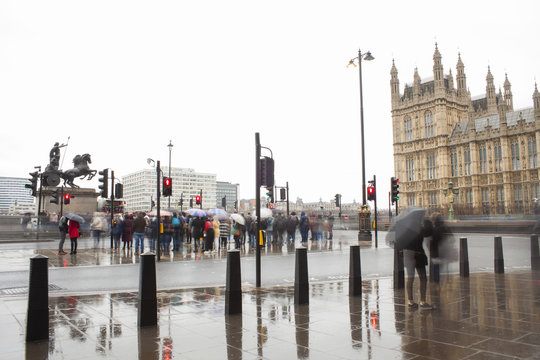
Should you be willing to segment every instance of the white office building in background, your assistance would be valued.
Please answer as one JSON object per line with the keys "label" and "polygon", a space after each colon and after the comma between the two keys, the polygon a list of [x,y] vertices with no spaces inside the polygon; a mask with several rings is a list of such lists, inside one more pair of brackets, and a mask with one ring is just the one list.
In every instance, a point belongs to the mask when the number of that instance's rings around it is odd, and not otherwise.
{"label": "white office building in background", "polygon": [[[216,174],[199,173],[192,169],[171,167],[171,173],[173,193],[170,199],[171,208],[180,210],[180,199],[184,199],[182,208],[184,211],[190,208],[190,199],[193,199],[193,203],[195,208],[195,196],[202,192],[202,205],[203,209],[215,208],[216,202]],[[144,211],[146,212],[150,211],[152,200],[156,203],[157,193],[157,177],[155,168],[150,168],[137,171],[122,177],[122,182],[124,186],[123,193],[125,204],[124,208],[126,212]],[[167,209],[169,198],[161,196],[161,209]],[[168,177],[169,173],[169,167],[162,167],[163,176]],[[162,177],[160,177],[160,186],[162,191]]]}
{"label": "white office building in background", "polygon": [[0,212],[5,213],[9,212],[10,206],[14,205],[15,203],[20,204],[35,204],[35,198],[31,194],[31,190],[24,187],[26,184],[30,184],[29,180],[25,178],[9,177],[0,177]]}

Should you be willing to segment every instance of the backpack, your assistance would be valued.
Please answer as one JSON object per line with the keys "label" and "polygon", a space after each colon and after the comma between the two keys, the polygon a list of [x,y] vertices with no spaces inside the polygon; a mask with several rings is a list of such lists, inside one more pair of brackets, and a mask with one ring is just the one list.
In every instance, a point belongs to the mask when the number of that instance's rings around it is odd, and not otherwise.
{"label": "backpack", "polygon": [[64,216],[63,215],[60,219],[59,224],[59,230],[63,232],[67,232],[68,230],[68,219]]}
{"label": "backpack", "polygon": [[180,225],[180,221],[177,217],[173,217],[172,220],[172,225],[174,228],[178,228]]}

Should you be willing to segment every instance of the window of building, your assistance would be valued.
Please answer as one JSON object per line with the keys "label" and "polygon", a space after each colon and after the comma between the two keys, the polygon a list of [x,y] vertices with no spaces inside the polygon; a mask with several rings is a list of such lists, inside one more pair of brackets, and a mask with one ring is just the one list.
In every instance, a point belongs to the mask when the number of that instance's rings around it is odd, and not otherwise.
{"label": "window of building", "polygon": [[404,122],[404,127],[405,141],[409,141],[413,140],[412,123],[412,119],[410,118],[406,118]]}
{"label": "window of building", "polygon": [[472,205],[473,201],[473,194],[472,190],[466,190],[465,193],[465,201],[467,205]]}
{"label": "window of building", "polygon": [[408,206],[416,206],[416,198],[415,194],[408,194],[407,197],[407,202]]}
{"label": "window of building", "polygon": [[499,142],[494,144],[494,170],[495,172],[499,172],[503,170],[502,167],[502,152],[501,143]]}
{"label": "window of building", "polygon": [[436,208],[437,206],[437,193],[435,192],[429,192],[428,195],[428,207],[432,208]]}
{"label": "window of building", "polygon": [[470,149],[466,148],[468,149],[464,149],[463,155],[464,169],[464,175],[471,175],[471,164]]}
{"label": "window of building", "polygon": [[414,175],[414,160],[412,156],[406,158],[406,175],[407,181],[413,181],[415,180]]}
{"label": "window of building", "polygon": [[435,157],[435,154],[433,153],[429,154],[428,153],[426,157],[427,161],[427,175],[428,179],[435,179],[436,177]]}
{"label": "window of building", "polygon": [[425,113],[425,135],[426,137],[430,137],[434,136],[433,121],[433,117],[431,112],[429,111]]}
{"label": "window of building", "polygon": [[514,199],[515,213],[522,213],[523,211],[523,201],[522,186],[520,185],[515,185],[514,188]]}
{"label": "window of building", "polygon": [[538,167],[537,162],[537,149],[536,140],[533,136],[528,139],[528,148],[529,164],[529,168],[536,168]]}
{"label": "window of building", "polygon": [[487,156],[486,147],[485,145],[481,145],[479,148],[479,157],[480,173],[487,173]]}
{"label": "window of building", "polygon": [[534,183],[532,184],[531,185],[531,199],[538,199],[540,194],[540,187],[538,183]]}
{"label": "window of building", "polygon": [[502,187],[498,187],[497,190],[497,211],[499,214],[503,214],[505,213],[504,198],[504,188]]}
{"label": "window of building", "polygon": [[512,170],[519,170],[520,168],[519,146],[519,145],[518,141],[515,141],[511,143],[511,150],[512,166]]}
{"label": "window of building", "polygon": [[451,166],[451,176],[454,177],[455,177],[459,176],[458,171],[458,154],[456,149],[452,150],[450,154]]}
{"label": "window of building", "polygon": [[487,188],[483,188],[481,189],[482,203],[483,213],[485,214],[489,214],[490,207],[489,204],[489,191]]}

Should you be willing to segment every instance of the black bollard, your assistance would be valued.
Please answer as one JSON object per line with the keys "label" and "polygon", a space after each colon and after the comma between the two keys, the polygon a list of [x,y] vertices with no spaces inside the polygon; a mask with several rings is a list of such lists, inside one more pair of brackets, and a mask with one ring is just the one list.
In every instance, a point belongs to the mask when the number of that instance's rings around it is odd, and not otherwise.
{"label": "black bollard", "polygon": [[242,314],[242,301],[241,278],[240,255],[240,250],[231,250],[227,252],[226,288],[225,295],[225,315],[238,314]]}
{"label": "black bollard", "polygon": [[138,309],[138,327],[151,326],[157,325],[157,300],[156,277],[156,270],[155,253],[147,252],[140,256],[140,269],[139,286]]}
{"label": "black bollard", "polygon": [[405,285],[404,265],[403,258],[403,251],[398,249],[397,247],[394,247],[394,267],[393,276],[394,286],[394,290],[404,289]]}
{"label": "black bollard", "polygon": [[361,268],[360,245],[350,245],[350,258],[349,281],[349,296],[362,296],[362,281]]}
{"label": "black bollard", "polygon": [[294,301],[296,305],[309,304],[309,282],[308,273],[307,252],[307,248],[303,247],[298,247],[300,248],[296,248],[295,271]]}
{"label": "black bollard", "polygon": [[530,249],[531,247],[531,270],[536,271],[540,271],[540,253],[539,249],[538,236],[536,235],[532,235],[531,238]]}
{"label": "black bollard", "polygon": [[495,273],[504,273],[504,260],[503,256],[502,239],[500,236],[498,236],[494,238],[494,265]]}
{"label": "black bollard", "polygon": [[459,258],[460,264],[459,263],[460,269],[460,277],[467,277],[467,279],[470,275],[469,270],[469,264],[468,249],[467,238],[460,238],[460,260]]}
{"label": "black bollard", "polygon": [[37,255],[30,259],[29,286],[28,300],[27,317],[26,341],[45,340],[49,338],[49,319],[48,296],[48,257],[41,255]]}

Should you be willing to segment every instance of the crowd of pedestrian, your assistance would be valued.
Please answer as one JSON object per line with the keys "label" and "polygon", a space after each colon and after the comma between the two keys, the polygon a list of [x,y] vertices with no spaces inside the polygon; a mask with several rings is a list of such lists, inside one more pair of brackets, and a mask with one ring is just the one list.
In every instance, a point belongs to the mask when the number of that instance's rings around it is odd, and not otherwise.
{"label": "crowd of pedestrian", "polygon": [[[256,217],[250,213],[240,214],[236,217],[220,217],[211,215],[199,216],[183,212],[181,213],[164,211],[159,223],[156,216],[150,216],[143,212],[116,214],[111,222],[103,213],[96,212],[90,225],[94,247],[103,247],[103,240],[112,234],[114,251],[123,250],[133,250],[135,255],[142,254],[145,250],[156,251],[158,246],[162,253],[183,251],[184,246],[188,246],[195,252],[212,252],[221,249],[241,248],[249,250],[254,250],[259,240]],[[279,247],[286,245],[289,250],[294,249],[298,231],[302,246],[307,246],[310,232],[312,241],[333,240],[333,232],[334,218],[331,213],[325,215],[302,212],[299,217],[294,211],[289,217],[280,212],[271,216],[262,218],[259,224],[264,245]],[[64,254],[63,247],[66,233],[72,238],[69,228],[70,220],[62,218],[58,221],[61,237],[59,248],[59,254]],[[76,242],[71,251],[76,254]],[[159,245],[157,243],[159,230]]]}

